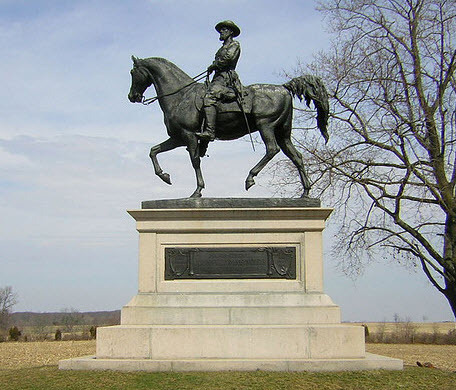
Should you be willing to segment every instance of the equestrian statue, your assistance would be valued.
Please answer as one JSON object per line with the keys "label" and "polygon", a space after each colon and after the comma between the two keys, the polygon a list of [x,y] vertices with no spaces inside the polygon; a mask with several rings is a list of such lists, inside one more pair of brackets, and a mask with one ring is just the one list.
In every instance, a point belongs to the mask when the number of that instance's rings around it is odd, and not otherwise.
{"label": "equestrian statue", "polygon": [[[196,175],[197,187],[190,197],[201,197],[205,186],[200,166],[200,160],[206,153],[210,141],[216,140],[234,140],[258,130],[266,148],[265,156],[250,170],[245,182],[246,191],[255,184],[254,178],[281,149],[298,170],[303,189],[302,197],[307,197],[310,189],[310,182],[306,173],[302,156],[291,141],[293,107],[291,98],[296,95],[300,100],[304,98],[308,106],[312,100],[317,110],[317,126],[327,143],[329,136],[327,130],[329,111],[328,97],[325,87],[319,78],[311,75],[301,75],[282,85],[258,84],[243,87],[235,70],[240,54],[240,43],[232,38],[240,36],[240,28],[233,22],[228,20],[218,23],[215,27],[223,44],[216,54],[214,62],[201,74],[192,78],[168,60],[161,58],[150,58],[140,59],[133,56],[132,82],[128,97],[131,102],[149,104],[157,100],[164,114],[164,120],[169,138],[163,142],[150,148],[150,156],[156,173],[166,184],[171,184],[170,176],[162,170],[157,158],[157,154],[183,146],[187,148]],[[144,99],[144,91],[153,84],[158,96],[148,99]],[[206,83],[197,82],[206,76]],[[213,78],[209,82],[209,75],[213,73]]]}

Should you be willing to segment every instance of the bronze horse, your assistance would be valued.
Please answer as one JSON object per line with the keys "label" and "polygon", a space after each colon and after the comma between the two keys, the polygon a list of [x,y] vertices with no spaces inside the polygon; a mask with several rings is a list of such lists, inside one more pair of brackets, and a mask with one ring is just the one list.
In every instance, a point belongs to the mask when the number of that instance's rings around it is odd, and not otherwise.
{"label": "bronze horse", "polygon": [[[318,77],[305,75],[294,79],[283,85],[256,84],[245,87],[252,100],[251,110],[247,114],[248,128],[242,112],[226,112],[217,116],[216,138],[222,140],[233,140],[248,134],[249,130],[259,132],[266,148],[266,154],[250,171],[245,182],[246,191],[255,184],[254,178],[281,149],[298,170],[303,188],[303,197],[308,196],[310,185],[304,166],[302,157],[291,141],[292,119],[293,108],[292,103],[292,96],[304,97],[308,105],[312,99],[317,110],[317,124],[324,138],[328,140],[327,126],[329,106],[326,89]],[[134,64],[131,71],[132,83],[128,97],[131,102],[138,103],[143,102],[145,89],[154,84],[160,106],[164,114],[164,120],[169,138],[163,142],[150,148],[150,156],[156,173],[164,182],[171,184],[170,176],[161,169],[156,154],[183,146],[187,147],[197,180],[197,187],[191,197],[202,197],[201,191],[205,186],[200,166],[200,158],[205,155],[208,145],[208,141],[200,141],[196,134],[201,129],[203,116],[196,102],[204,95],[204,84],[196,82],[174,64],[163,58],[152,58],[140,59],[131,56]]]}

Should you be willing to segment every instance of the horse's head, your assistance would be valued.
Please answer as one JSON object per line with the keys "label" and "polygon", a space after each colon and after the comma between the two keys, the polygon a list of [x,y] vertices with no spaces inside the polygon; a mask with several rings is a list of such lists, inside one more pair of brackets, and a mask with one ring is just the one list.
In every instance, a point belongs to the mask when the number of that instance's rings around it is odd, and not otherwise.
{"label": "horse's head", "polygon": [[133,56],[132,55],[133,67],[130,73],[132,77],[132,82],[130,90],[128,95],[128,99],[133,103],[138,103],[142,102],[144,93],[147,88],[151,85],[153,81],[150,73],[145,67],[141,65],[141,60]]}

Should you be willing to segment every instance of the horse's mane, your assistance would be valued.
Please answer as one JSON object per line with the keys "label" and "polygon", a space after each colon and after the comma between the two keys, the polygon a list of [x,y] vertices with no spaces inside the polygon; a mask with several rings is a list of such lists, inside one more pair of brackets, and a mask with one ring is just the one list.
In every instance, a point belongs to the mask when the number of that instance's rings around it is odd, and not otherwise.
{"label": "horse's mane", "polygon": [[158,63],[162,67],[166,67],[165,71],[173,74],[177,76],[182,79],[187,78],[189,83],[193,80],[190,76],[173,63],[164,58],[156,57],[148,57],[150,58],[138,59],[147,67],[148,65],[153,66]]}

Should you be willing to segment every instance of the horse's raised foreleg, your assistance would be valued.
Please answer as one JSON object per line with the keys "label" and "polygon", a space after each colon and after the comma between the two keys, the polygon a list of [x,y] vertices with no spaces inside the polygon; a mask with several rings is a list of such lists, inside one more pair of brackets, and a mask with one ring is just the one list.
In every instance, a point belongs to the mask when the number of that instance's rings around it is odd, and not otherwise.
{"label": "horse's raised foreleg", "polygon": [[246,191],[255,184],[254,177],[258,175],[259,173],[267,164],[280,150],[280,149],[277,143],[273,129],[268,129],[266,130],[260,130],[260,134],[266,147],[266,153],[264,157],[250,170],[249,174],[246,179],[245,184]]}
{"label": "horse's raised foreleg", "polygon": [[177,147],[185,145],[182,141],[170,138],[165,141],[152,147],[150,151],[149,155],[152,161],[156,175],[160,177],[162,180],[168,184],[171,184],[170,175],[162,170],[158,161],[157,156],[159,153],[175,149]]}
{"label": "horse's raised foreleg", "polygon": [[303,193],[301,197],[307,197],[309,193],[310,187],[310,182],[306,173],[304,166],[304,164],[301,153],[296,149],[291,140],[289,135],[282,138],[278,138],[277,140],[280,147],[284,153],[293,163],[296,167],[299,173],[301,182],[303,187]]}

